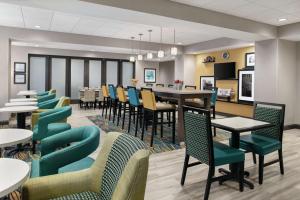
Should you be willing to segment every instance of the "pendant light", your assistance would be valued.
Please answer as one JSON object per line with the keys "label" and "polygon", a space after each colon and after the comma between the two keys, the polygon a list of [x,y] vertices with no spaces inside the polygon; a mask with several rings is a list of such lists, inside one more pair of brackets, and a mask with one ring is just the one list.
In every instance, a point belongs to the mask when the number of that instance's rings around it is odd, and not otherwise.
{"label": "pendant light", "polygon": [[139,43],[139,53],[137,58],[139,61],[143,60],[143,55],[141,53],[141,39],[143,35],[141,32],[139,35],[140,38]]}
{"label": "pendant light", "polygon": [[[147,55],[147,59],[152,59],[153,58],[153,54],[150,52],[148,52]],[[151,36],[152,30],[148,30],[149,34],[149,43],[151,43]]]}
{"label": "pendant light", "polygon": [[160,50],[158,52],[158,58],[163,58],[164,56],[164,51],[161,49],[162,45],[162,28],[161,26],[161,30],[160,41]]}
{"label": "pendant light", "polygon": [[175,45],[176,44],[175,37],[175,27],[174,30],[174,38],[173,42],[174,46],[171,48],[171,54],[172,56],[176,56],[178,52],[178,50],[176,46]]}
{"label": "pendant light", "polygon": [[131,61],[129,62],[135,62],[135,58],[133,48],[133,40],[136,38],[132,37],[131,38],[131,47],[132,55],[131,55],[129,60]]}

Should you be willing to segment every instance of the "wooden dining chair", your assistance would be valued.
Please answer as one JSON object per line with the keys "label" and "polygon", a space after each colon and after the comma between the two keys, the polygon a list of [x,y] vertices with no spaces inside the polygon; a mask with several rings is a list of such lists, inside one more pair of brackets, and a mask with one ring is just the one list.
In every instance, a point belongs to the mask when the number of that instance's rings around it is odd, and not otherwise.
{"label": "wooden dining chair", "polygon": [[135,119],[133,120],[135,123],[135,136],[137,136],[138,128],[138,124],[141,127],[143,120],[142,121],[143,113],[143,109],[142,100],[139,99],[139,93],[136,89],[135,87],[130,87],[129,85],[128,89],[129,107],[130,105],[129,112],[129,116],[128,129],[128,133],[130,133],[132,115],[135,116],[136,114],[136,121]]}
{"label": "wooden dining chair", "polygon": [[[204,200],[208,199],[212,182],[225,180],[230,175],[215,177],[215,168],[218,166],[236,163],[239,169],[237,176],[239,183],[239,190],[242,192],[244,188],[243,182],[244,180],[244,164],[245,156],[243,151],[231,147],[222,143],[216,142],[213,141],[211,129],[211,121],[210,112],[206,110],[198,108],[186,106],[183,106],[184,116],[184,131],[186,150],[183,169],[181,181],[181,185],[184,185],[187,171],[187,168],[195,166],[201,164],[205,164],[209,166],[209,170],[208,174],[206,187],[204,196]],[[199,161],[198,162],[188,163],[191,156]]]}
{"label": "wooden dining chair", "polygon": [[164,87],[164,84],[156,84],[156,87]]}
{"label": "wooden dining chair", "polygon": [[107,117],[107,112],[110,105],[110,98],[108,90],[108,87],[106,85],[102,85],[101,89],[102,88],[103,101],[102,108],[103,106],[102,110],[103,108],[102,113],[102,118],[104,115],[104,109],[105,111],[105,120]]}
{"label": "wooden dining chair", "polygon": [[[124,88],[122,86],[118,86],[117,91],[118,101],[119,99],[118,109],[117,126],[119,126],[119,121],[121,117],[122,114],[122,129],[124,129],[125,115],[126,113],[129,109],[129,102],[127,96],[125,94]],[[122,113],[122,109],[123,111],[123,116]]]}
{"label": "wooden dining chair", "polygon": [[117,98],[116,87],[112,84],[110,84],[108,85],[109,89],[110,102],[109,117],[109,121],[111,118],[111,111],[113,108],[113,124],[115,121],[115,117],[117,114],[117,109],[119,101],[118,96]]}

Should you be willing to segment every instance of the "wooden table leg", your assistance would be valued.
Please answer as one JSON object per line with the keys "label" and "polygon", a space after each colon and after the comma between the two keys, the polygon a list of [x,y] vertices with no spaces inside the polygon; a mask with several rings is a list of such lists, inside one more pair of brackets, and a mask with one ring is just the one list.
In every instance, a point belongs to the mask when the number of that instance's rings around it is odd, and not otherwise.
{"label": "wooden table leg", "polygon": [[178,114],[177,125],[177,129],[179,141],[180,142],[184,141],[184,134],[183,119],[183,110],[182,106],[184,105],[184,98],[180,97],[179,99],[178,97]]}

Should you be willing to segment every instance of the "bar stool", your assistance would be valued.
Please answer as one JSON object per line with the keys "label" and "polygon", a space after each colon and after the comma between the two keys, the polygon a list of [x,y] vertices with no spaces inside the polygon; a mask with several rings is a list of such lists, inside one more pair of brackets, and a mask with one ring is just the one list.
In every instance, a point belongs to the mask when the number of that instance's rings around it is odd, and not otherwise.
{"label": "bar stool", "polygon": [[[161,127],[161,138],[163,135],[163,123],[164,125],[163,118],[163,113],[171,112],[173,117],[172,122],[172,142],[175,143],[175,125],[176,121],[175,114],[176,110],[175,106],[167,103],[164,103],[156,102],[154,92],[152,92],[148,90],[142,90],[141,92],[144,111],[143,119],[144,119],[141,138],[143,141],[144,134],[145,124],[147,120],[146,115],[147,117],[147,113],[151,113],[152,115],[152,132],[150,146],[152,147],[153,145],[153,141],[154,137],[157,133],[157,124],[160,123]],[[158,120],[158,113],[161,113],[161,120],[159,123]]]}
{"label": "bar stool", "polygon": [[104,115],[104,107],[105,109],[105,120],[107,117],[107,112],[108,108],[110,105],[110,98],[107,86],[106,85],[102,85],[101,89],[102,87],[103,102],[102,118]]}
{"label": "bar stool", "polygon": [[119,102],[116,92],[116,89],[114,85],[112,84],[107,85],[109,86],[109,90],[110,102],[109,117],[109,121],[111,118],[111,110],[113,107],[113,124],[115,121],[115,117],[117,113],[118,102]]}
{"label": "bar stool", "polygon": [[119,110],[118,109],[117,125],[119,125],[119,120],[121,116],[122,112],[122,108],[123,109],[122,124],[122,129],[124,129],[125,114],[128,109],[129,111],[129,107],[126,106],[129,105],[128,99],[125,94],[124,88],[121,86],[120,85],[117,89],[117,94],[119,102],[118,106]]}
{"label": "bar stool", "polygon": [[135,132],[135,136],[137,136],[137,135],[139,120],[140,118],[140,126],[141,128],[142,119],[142,115],[143,107],[142,102],[139,98],[139,93],[136,89],[135,87],[130,87],[129,85],[128,89],[129,105],[129,120],[128,129],[128,133],[130,133],[131,121],[131,117],[133,112],[134,114],[137,107],[137,114],[135,124],[136,125]]}

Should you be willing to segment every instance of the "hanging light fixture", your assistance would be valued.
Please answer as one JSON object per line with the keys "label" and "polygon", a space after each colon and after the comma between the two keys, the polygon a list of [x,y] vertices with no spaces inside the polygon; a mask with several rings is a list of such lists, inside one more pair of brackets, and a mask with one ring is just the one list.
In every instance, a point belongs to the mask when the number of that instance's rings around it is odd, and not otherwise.
{"label": "hanging light fixture", "polygon": [[161,26],[161,30],[160,41],[160,50],[158,52],[158,58],[163,58],[164,56],[164,51],[161,49],[162,45],[162,28]]}
{"label": "hanging light fixture", "polygon": [[143,55],[141,53],[141,39],[143,35],[141,32],[139,35],[140,38],[139,43],[139,53],[137,58],[139,61],[143,60]]}
{"label": "hanging light fixture", "polygon": [[174,38],[173,42],[174,46],[171,48],[171,55],[176,56],[178,52],[178,50],[176,46],[175,45],[176,44],[175,37],[175,27],[174,29]]}
{"label": "hanging light fixture", "polygon": [[[153,58],[153,54],[150,52],[148,52],[147,55],[147,59],[152,59]],[[149,41],[151,44],[151,36],[152,30],[148,30],[149,34]]]}
{"label": "hanging light fixture", "polygon": [[129,59],[131,63],[132,62],[135,62],[135,58],[133,48],[133,40],[136,38],[132,37],[131,38],[131,48],[132,54]]}

